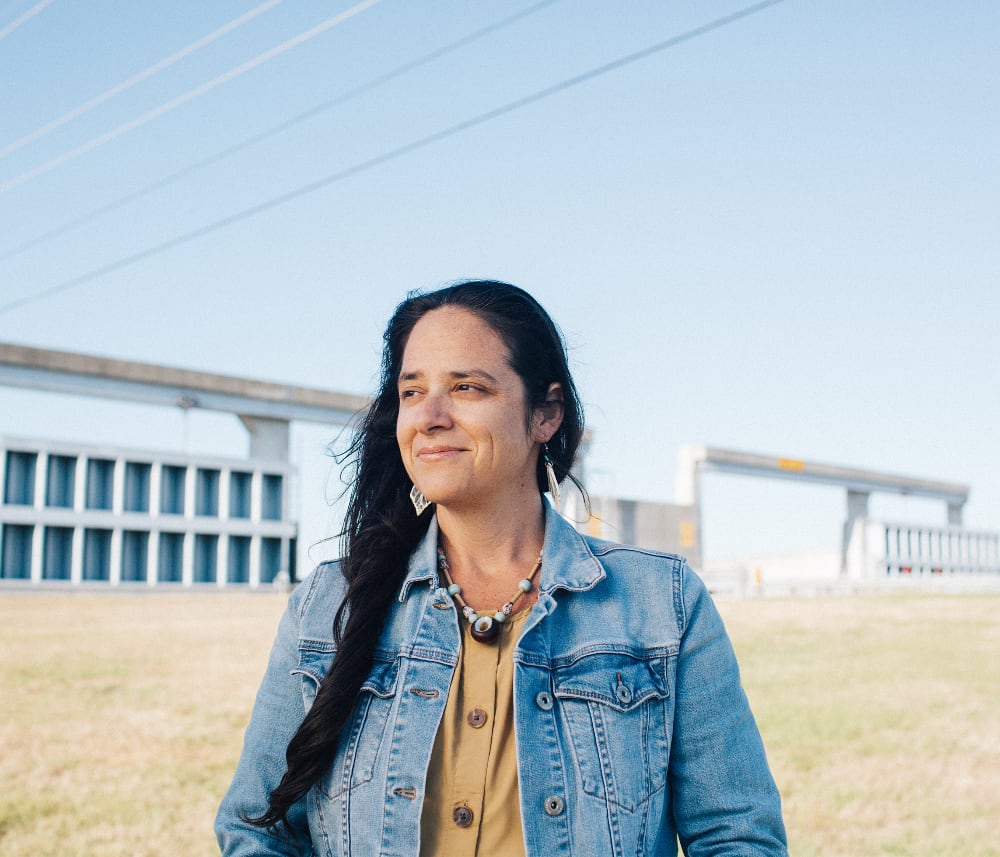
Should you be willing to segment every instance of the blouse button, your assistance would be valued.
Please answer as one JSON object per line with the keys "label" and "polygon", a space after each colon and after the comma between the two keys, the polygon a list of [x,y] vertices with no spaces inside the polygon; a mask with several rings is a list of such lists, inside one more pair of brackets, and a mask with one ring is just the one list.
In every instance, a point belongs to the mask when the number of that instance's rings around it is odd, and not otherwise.
{"label": "blouse button", "polygon": [[543,691],[537,694],[535,698],[536,704],[541,710],[547,711],[552,709],[553,705],[553,699],[550,693]]}
{"label": "blouse button", "polygon": [[487,722],[488,716],[486,711],[478,707],[470,711],[467,717],[467,721],[470,726],[477,729],[482,727]]}
{"label": "blouse button", "polygon": [[544,810],[548,816],[558,816],[564,811],[564,800],[556,794],[545,799],[544,804]]}
{"label": "blouse button", "polygon": [[468,806],[458,806],[453,813],[453,821],[455,825],[461,828],[465,828],[472,824],[474,816],[473,812]]}

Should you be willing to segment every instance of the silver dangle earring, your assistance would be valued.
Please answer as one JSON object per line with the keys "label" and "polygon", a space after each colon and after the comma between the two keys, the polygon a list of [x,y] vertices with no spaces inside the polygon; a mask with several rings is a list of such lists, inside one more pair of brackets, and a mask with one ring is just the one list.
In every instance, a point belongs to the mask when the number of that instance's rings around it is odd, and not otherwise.
{"label": "silver dangle earring", "polygon": [[418,517],[432,504],[422,493],[418,487],[414,484],[409,494],[409,497]]}
{"label": "silver dangle earring", "polygon": [[558,513],[560,510],[560,491],[554,468],[553,462],[549,453],[547,444],[543,444],[543,460],[547,478],[549,492],[555,508]]}

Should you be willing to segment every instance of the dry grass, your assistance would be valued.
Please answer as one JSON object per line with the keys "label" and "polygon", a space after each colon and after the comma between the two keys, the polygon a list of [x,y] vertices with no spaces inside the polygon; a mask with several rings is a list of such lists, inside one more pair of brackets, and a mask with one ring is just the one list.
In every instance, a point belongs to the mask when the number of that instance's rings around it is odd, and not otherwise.
{"label": "dry grass", "polygon": [[212,816],[235,762],[252,697],[285,599],[274,594],[139,595],[35,594],[0,597],[0,663],[3,691],[0,707],[0,851],[6,855],[124,855],[217,855],[211,832]]}
{"label": "dry grass", "polygon": [[783,796],[791,853],[797,857],[844,855],[961,855],[971,857],[1000,854],[1000,717],[1000,599],[996,596],[927,596],[911,595],[724,603],[721,608],[740,657],[744,677]]}
{"label": "dry grass", "polygon": [[[245,722],[283,602],[281,596],[226,593],[113,595],[31,593],[0,597],[0,854],[18,855],[207,855],[215,853],[211,819],[235,763]],[[995,856],[1000,800],[1000,596],[885,596],[832,599],[728,602],[721,605],[740,657],[744,676],[783,793],[793,855]]]}

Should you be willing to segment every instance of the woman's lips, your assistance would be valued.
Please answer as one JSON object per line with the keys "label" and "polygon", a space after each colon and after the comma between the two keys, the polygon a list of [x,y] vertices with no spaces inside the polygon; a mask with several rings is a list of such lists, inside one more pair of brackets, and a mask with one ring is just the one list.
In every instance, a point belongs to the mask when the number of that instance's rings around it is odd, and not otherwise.
{"label": "woman's lips", "polygon": [[455,455],[463,451],[463,450],[454,447],[437,446],[433,447],[427,447],[420,450],[417,454],[417,459],[421,461],[433,461],[442,460]]}

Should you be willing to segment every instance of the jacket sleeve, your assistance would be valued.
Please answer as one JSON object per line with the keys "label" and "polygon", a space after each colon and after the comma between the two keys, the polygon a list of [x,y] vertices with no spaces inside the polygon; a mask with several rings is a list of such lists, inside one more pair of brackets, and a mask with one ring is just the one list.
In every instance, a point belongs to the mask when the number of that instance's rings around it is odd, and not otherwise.
{"label": "jacket sleeve", "polygon": [[679,570],[674,589],[680,613],[681,639],[676,675],[675,713],[669,774],[672,789],[674,819],[681,846],[688,857],[734,857],[746,855],[787,855],[787,844],[778,791],[770,772],[761,738],[742,687],[735,655],[722,621],[705,586],[685,562]]}
{"label": "jacket sleeve", "polygon": [[312,855],[304,798],[288,811],[289,829],[273,832],[246,823],[240,815],[258,816],[266,812],[268,796],[286,770],[285,753],[288,742],[303,719],[304,709],[300,677],[291,674],[298,664],[298,642],[300,621],[294,596],[281,620],[264,677],[257,695],[250,721],[245,734],[242,752],[233,780],[222,802],[215,821],[216,837],[224,857],[260,857],[267,855]]}

